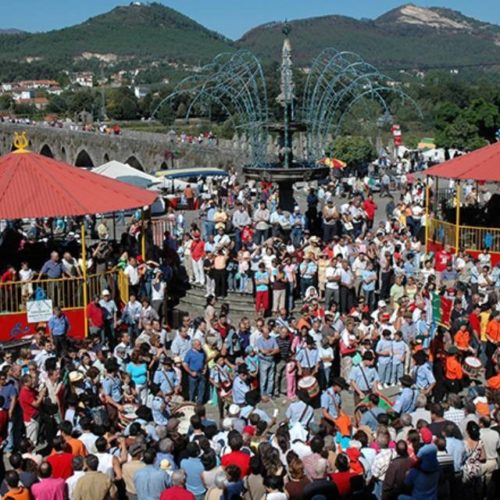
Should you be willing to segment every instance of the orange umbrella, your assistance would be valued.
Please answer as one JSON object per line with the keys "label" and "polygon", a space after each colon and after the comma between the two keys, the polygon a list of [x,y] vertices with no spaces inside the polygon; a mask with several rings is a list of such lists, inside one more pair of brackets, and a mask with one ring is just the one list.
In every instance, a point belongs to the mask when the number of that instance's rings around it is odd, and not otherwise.
{"label": "orange umbrella", "polygon": [[330,163],[330,168],[341,169],[345,168],[347,164],[344,162],[338,159],[334,158],[335,159],[331,159],[329,163]]}
{"label": "orange umbrella", "polygon": [[318,161],[319,164],[328,166],[328,167],[336,169],[342,169],[346,167],[346,163],[338,159],[332,158],[334,159],[326,157]]}

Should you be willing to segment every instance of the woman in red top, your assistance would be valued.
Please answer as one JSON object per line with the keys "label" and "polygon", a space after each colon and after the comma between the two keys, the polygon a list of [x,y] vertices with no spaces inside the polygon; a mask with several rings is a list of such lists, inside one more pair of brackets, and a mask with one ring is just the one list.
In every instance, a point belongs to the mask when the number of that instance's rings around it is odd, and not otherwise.
{"label": "woman in red top", "polygon": [[340,453],[336,458],[335,465],[337,472],[331,474],[330,477],[332,481],[336,484],[341,500],[349,497],[351,493],[351,478],[358,475],[350,470],[350,461],[348,456],[344,453]]}

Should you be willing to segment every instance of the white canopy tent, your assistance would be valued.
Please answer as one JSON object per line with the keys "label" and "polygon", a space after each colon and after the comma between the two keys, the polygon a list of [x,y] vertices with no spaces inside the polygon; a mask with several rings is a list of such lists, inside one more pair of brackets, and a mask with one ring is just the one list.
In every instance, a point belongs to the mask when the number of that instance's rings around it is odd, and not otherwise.
{"label": "white canopy tent", "polygon": [[[126,164],[113,160],[98,167],[91,169],[91,171],[100,175],[130,183],[135,184],[134,179],[141,179],[148,183],[149,181],[149,186],[147,189],[151,191],[160,191],[163,180],[135,168],[127,164]],[[152,205],[151,210],[154,215],[164,213],[165,211],[165,202],[161,196],[159,196]]]}
{"label": "white canopy tent", "polygon": [[116,179],[123,177],[136,177],[150,181],[151,184],[161,184],[162,180],[154,176],[133,167],[127,164],[113,160],[98,167],[91,169],[92,172],[111,178]]}

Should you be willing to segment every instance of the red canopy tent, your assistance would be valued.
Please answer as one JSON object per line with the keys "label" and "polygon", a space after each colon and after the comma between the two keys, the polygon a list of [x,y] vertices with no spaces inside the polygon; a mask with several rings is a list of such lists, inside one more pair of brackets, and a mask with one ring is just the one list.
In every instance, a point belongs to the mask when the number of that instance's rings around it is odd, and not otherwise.
{"label": "red canopy tent", "polygon": [[[112,213],[117,211],[133,209],[151,205],[155,200],[158,194],[69,165],[44,156],[32,153],[24,149],[27,144],[26,136],[16,137],[15,145],[21,148],[0,158],[0,219],[14,219],[46,217],[81,216],[98,213]],[[85,312],[88,303],[87,290],[87,272],[86,265],[82,265],[84,333],[87,331],[87,316]],[[82,261],[86,263],[86,236],[83,222],[81,228]]]}
{"label": "red canopy tent", "polygon": [[[472,180],[479,182],[500,182],[500,141],[453,159],[436,166],[432,167],[425,171],[425,175],[430,177],[454,179],[456,183],[455,210],[455,223],[440,221],[429,217],[430,212],[429,207],[430,200],[429,195],[429,183],[427,183],[426,200],[426,247],[429,247],[429,242],[436,243],[429,235],[429,231],[436,232],[449,235],[453,234],[453,238],[447,236],[447,241],[457,253],[462,246],[472,253],[478,253],[485,245],[486,237],[492,241],[496,241],[500,235],[499,229],[488,227],[484,228],[460,225],[461,197],[461,181]],[[490,248],[494,262],[500,259],[498,248]],[[437,178],[435,192],[437,197],[438,188]]]}
{"label": "red canopy tent", "polygon": [[37,217],[76,216],[98,213],[110,213],[150,205],[155,201],[157,194],[122,182],[89,172],[79,167],[74,167],[47,157],[23,150],[18,150],[0,158],[0,219],[13,219]]}
{"label": "red canopy tent", "polygon": [[473,180],[489,182],[500,182],[500,142],[498,142],[453,159],[431,168],[425,171],[426,176],[431,176],[461,180]]}

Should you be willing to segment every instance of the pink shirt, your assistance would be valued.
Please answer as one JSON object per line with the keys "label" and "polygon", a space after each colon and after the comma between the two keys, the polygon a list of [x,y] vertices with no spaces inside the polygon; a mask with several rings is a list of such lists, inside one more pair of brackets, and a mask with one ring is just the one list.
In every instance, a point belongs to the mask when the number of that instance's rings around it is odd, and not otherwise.
{"label": "pink shirt", "polygon": [[31,490],[34,500],[67,500],[67,489],[65,481],[61,478],[46,478],[48,479],[43,479],[38,483],[32,485]]}

